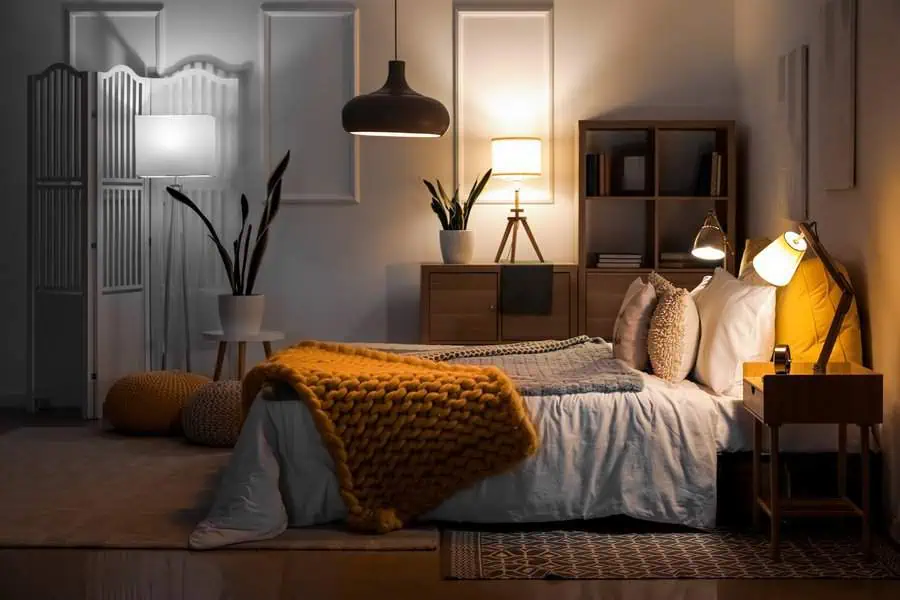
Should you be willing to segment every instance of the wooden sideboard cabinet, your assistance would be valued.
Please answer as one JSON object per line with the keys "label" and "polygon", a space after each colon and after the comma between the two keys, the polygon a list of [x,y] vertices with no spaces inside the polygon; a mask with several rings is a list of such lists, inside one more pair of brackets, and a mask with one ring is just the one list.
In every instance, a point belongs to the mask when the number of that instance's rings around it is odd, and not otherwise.
{"label": "wooden sideboard cabinet", "polygon": [[481,344],[548,339],[563,339],[577,335],[577,292],[578,270],[575,264],[553,264],[553,292],[551,313],[546,315],[519,315],[503,314],[500,310],[500,280],[502,263],[462,265],[423,264],[421,268],[421,343],[440,344]]}

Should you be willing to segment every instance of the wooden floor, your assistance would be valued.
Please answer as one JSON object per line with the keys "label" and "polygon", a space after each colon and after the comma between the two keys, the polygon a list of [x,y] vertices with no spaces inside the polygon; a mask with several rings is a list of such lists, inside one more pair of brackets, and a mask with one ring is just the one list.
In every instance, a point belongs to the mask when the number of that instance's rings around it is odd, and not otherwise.
{"label": "wooden floor", "polygon": [[[618,581],[509,581],[458,582],[441,580],[439,552],[379,552],[223,550],[204,552],[136,550],[47,549],[0,549],[0,600],[120,600],[209,600],[367,599],[447,599],[584,600],[593,598],[691,600],[765,600],[813,598],[817,600],[900,599],[900,582],[791,580],[759,581],[738,580]],[[33,423],[33,418],[11,418],[0,414],[0,432]],[[56,423],[65,427],[65,419]]]}
{"label": "wooden floor", "polygon": [[449,599],[582,600],[590,598],[692,600],[765,600],[813,598],[819,600],[893,599],[900,597],[900,582],[856,581],[725,581],[703,580],[657,581],[513,581],[457,582],[440,580],[438,552],[375,553],[280,551],[218,551],[203,553],[159,551],[101,551],[67,550],[0,550],[0,597],[4,600],[33,600],[126,599],[130,600],[315,599]]}

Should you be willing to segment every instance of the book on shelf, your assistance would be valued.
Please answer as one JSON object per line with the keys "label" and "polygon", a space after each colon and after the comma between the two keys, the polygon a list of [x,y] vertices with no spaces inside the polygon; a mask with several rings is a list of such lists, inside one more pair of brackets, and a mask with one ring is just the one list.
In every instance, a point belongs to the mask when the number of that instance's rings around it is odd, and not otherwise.
{"label": "book on shelf", "polygon": [[606,153],[587,153],[585,156],[585,195],[589,197],[594,196],[605,196],[609,195],[610,172],[608,159]]}
{"label": "book on shelf", "polygon": [[723,155],[716,151],[702,153],[700,159],[694,193],[696,196],[710,196],[717,197],[723,194],[722,182],[723,164]]}

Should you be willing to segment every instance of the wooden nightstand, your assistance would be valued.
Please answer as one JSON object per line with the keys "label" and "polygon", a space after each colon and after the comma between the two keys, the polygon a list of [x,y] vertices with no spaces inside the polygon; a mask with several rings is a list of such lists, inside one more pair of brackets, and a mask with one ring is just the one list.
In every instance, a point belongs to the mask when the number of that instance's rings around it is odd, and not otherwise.
{"label": "wooden nightstand", "polygon": [[[829,363],[827,374],[813,374],[813,363],[793,363],[790,374],[775,374],[773,363],[744,363],[743,368],[744,381],[743,406],[754,418],[753,469],[753,526],[759,526],[760,509],[770,517],[771,541],[771,555],[774,560],[779,560],[779,523],[781,518],[790,516],[829,517],[859,516],[862,520],[862,547],[868,557],[870,550],[870,484],[869,437],[872,426],[883,421],[883,376],[854,363]],[[838,428],[838,497],[827,499],[785,499],[780,496],[778,475],[779,469],[779,427],[787,424],[836,424]],[[846,488],[847,424],[859,425],[860,431],[862,479],[862,507],[848,498]],[[768,499],[761,497],[761,453],[763,425],[768,425],[770,433],[770,494]]]}

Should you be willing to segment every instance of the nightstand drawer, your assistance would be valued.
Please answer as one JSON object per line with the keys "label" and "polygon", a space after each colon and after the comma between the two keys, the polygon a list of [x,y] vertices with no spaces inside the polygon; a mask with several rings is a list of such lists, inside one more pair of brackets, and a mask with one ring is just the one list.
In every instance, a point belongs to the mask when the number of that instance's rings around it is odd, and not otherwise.
{"label": "nightstand drawer", "polygon": [[428,316],[431,341],[435,343],[491,342],[498,340],[498,319],[497,314],[498,280],[496,273],[431,273],[428,288],[430,312]]}
{"label": "nightstand drawer", "polygon": [[764,408],[763,391],[745,379],[743,383],[743,403],[745,408],[762,420],[765,421]]}

